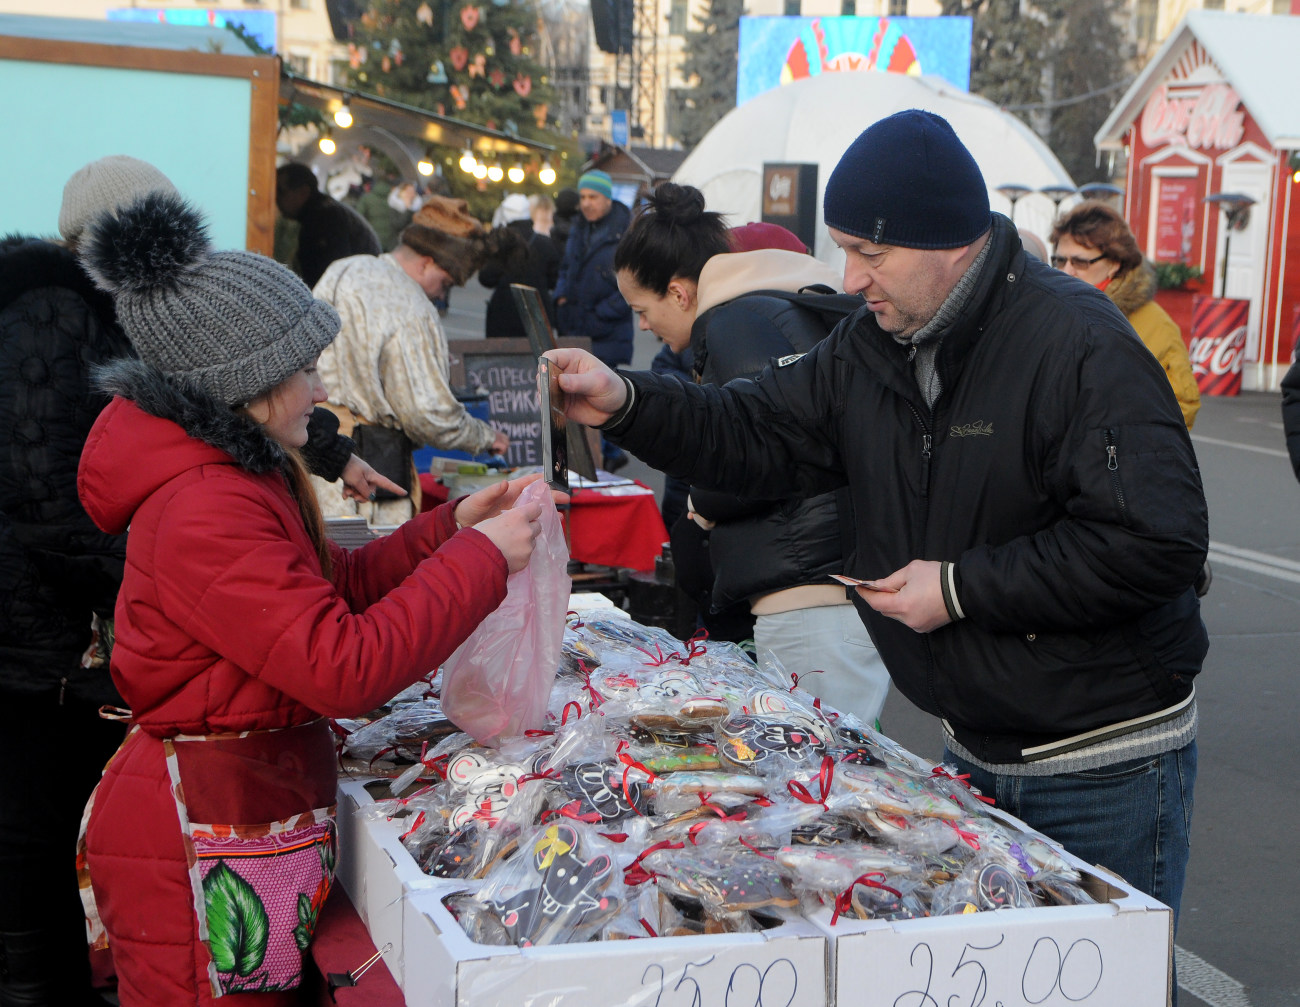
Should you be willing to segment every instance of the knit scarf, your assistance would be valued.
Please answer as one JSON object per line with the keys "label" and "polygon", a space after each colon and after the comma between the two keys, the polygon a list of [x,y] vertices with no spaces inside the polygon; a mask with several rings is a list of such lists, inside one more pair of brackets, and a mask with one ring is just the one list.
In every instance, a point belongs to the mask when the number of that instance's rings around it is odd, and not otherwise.
{"label": "knit scarf", "polygon": [[935,365],[936,357],[944,335],[965,309],[973,294],[992,245],[990,237],[929,322],[909,337],[895,337],[899,342],[912,345],[914,372],[918,387],[928,406],[932,409],[942,390],[941,380]]}

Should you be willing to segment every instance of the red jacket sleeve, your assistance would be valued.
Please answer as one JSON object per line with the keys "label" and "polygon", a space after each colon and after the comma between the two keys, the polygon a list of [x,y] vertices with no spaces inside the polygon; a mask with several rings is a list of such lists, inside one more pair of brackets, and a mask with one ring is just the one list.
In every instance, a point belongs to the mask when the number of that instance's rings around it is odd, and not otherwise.
{"label": "red jacket sleeve", "polygon": [[361,612],[401,583],[418,564],[430,556],[457,531],[453,504],[448,503],[415,517],[401,525],[392,533],[351,551],[336,547],[332,548],[334,563],[333,581],[336,588],[349,603],[354,612]]}
{"label": "red jacket sleeve", "polygon": [[457,533],[397,581],[398,562],[378,557],[420,550],[411,540],[431,531],[426,521],[376,553],[373,570],[368,558],[342,575],[374,592],[386,578],[397,582],[358,614],[319,569],[314,555],[286,531],[284,517],[255,485],[237,480],[209,481],[178,494],[157,529],[157,597],[165,615],[198,643],[251,675],[326,716],[353,716],[380,704],[442,663],[506,596],[506,560],[486,536],[472,529]]}

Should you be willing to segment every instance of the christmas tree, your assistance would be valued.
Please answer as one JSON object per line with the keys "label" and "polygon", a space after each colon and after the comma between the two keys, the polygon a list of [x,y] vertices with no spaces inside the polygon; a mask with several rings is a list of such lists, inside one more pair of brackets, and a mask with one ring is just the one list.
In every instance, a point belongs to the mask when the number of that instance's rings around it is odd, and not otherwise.
{"label": "christmas tree", "polygon": [[[354,88],[517,136],[553,143],[547,130],[552,92],[544,67],[538,60],[538,13],[529,0],[372,0],[353,28],[353,41],[349,43],[350,83]],[[446,169],[453,152],[443,152],[444,172],[454,191],[475,182],[456,168]],[[520,191],[530,186],[514,185],[509,188]]]}

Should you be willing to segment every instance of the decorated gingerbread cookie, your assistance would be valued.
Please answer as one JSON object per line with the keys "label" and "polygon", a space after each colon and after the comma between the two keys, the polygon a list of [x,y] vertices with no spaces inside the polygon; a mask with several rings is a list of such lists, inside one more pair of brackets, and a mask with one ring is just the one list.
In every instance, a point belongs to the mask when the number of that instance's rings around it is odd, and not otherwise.
{"label": "decorated gingerbread cookie", "polygon": [[639,773],[628,773],[625,778],[622,766],[595,762],[579,762],[565,767],[561,773],[563,789],[568,796],[579,801],[580,813],[597,812],[604,821],[615,821],[633,814],[646,814],[646,803]]}
{"label": "decorated gingerbread cookie", "polygon": [[686,851],[663,851],[646,858],[658,875],[660,885],[672,894],[699,901],[711,914],[754,910],[772,906],[788,907],[798,904],[782,871],[774,869],[774,862],[747,850],[712,853],[697,847]]}
{"label": "decorated gingerbread cookie", "polygon": [[487,904],[495,913],[513,942],[520,947],[538,946],[568,941],[577,930],[599,923],[616,911],[618,902],[605,894],[613,874],[613,863],[604,853],[585,861],[581,852],[578,832],[566,823],[547,827],[532,844],[533,867],[539,877],[538,884],[506,897],[488,899]]}
{"label": "decorated gingerbread cookie", "polygon": [[785,719],[754,716],[732,716],[718,727],[718,752],[724,762],[748,769],[764,766],[781,758],[795,764],[810,764],[821,759],[827,753],[827,746],[819,726],[807,718],[794,714]]}

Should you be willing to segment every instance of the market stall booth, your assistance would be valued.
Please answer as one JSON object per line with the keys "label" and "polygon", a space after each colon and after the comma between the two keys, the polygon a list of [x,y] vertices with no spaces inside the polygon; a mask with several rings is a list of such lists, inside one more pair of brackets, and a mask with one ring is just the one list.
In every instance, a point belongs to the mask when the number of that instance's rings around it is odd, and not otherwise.
{"label": "market stall booth", "polygon": [[1184,337],[1193,340],[1193,363],[1204,391],[1276,388],[1295,350],[1300,299],[1300,224],[1293,203],[1300,172],[1300,108],[1283,85],[1300,42],[1300,19],[1193,10],[1165,42],[1114,109],[1094,138],[1100,152],[1127,152],[1125,214],[1145,254],[1159,265],[1170,265],[1193,277],[1181,290],[1163,290],[1158,299],[1183,326]]}

